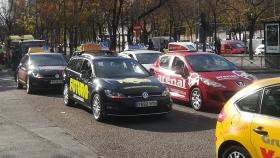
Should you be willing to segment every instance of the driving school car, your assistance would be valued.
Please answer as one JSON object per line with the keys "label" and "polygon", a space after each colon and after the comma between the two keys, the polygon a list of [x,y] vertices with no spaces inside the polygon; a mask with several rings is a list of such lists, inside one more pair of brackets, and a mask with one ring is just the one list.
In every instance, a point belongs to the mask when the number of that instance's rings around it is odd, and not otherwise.
{"label": "driving school car", "polygon": [[145,68],[136,61],[129,58],[113,57],[95,56],[92,54],[83,54],[81,55],[72,57],[69,62],[65,70],[64,78],[65,82],[64,91],[64,102],[67,106],[77,102],[87,107],[92,110],[95,119],[99,121],[108,116],[128,116],[151,115],[166,115],[172,108],[172,104],[168,90],[166,86],[162,84],[155,78],[148,73]]}
{"label": "driving school car", "polygon": [[218,55],[212,53],[200,52],[176,52],[174,53],[169,53],[161,56],[154,64],[153,73],[160,81],[168,86],[172,98],[190,102],[191,106],[196,110],[200,110],[206,106],[211,106],[222,107],[225,102],[238,91],[250,84],[256,79],[254,76],[238,69],[235,65]]}
{"label": "driving school car", "polygon": [[60,91],[63,87],[63,78],[62,73],[64,69],[67,64],[62,54],[56,53],[44,53],[32,52],[34,53],[29,52],[23,56],[16,71],[16,76],[17,88],[20,89],[24,87],[22,86],[26,86],[26,92],[29,94],[34,92],[39,89],[60,89]]}
{"label": "driving school car", "polygon": [[221,111],[218,118],[216,126],[216,157],[219,158],[280,158],[280,137],[279,133],[280,129],[280,77],[274,78],[256,81],[256,82],[245,88],[240,91],[227,102]]}

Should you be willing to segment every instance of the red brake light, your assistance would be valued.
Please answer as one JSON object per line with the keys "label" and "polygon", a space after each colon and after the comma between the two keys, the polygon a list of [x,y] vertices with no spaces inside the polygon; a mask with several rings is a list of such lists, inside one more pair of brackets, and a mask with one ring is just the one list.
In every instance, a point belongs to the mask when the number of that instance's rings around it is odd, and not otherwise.
{"label": "red brake light", "polygon": [[217,119],[218,122],[223,122],[226,117],[226,113],[224,109],[223,107],[218,117],[218,121]]}

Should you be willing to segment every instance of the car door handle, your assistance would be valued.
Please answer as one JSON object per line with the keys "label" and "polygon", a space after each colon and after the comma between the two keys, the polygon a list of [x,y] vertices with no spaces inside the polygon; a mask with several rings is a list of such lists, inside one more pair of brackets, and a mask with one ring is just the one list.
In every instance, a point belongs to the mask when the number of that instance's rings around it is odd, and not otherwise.
{"label": "car door handle", "polygon": [[258,127],[258,128],[253,129],[253,131],[260,135],[267,136],[268,134],[268,132],[263,130],[262,131],[262,127]]}

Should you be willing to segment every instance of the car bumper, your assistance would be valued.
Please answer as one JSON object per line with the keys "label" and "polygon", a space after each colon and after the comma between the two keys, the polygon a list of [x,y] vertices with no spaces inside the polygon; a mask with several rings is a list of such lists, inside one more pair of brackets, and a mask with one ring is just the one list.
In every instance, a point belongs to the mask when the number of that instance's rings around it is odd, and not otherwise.
{"label": "car bumper", "polygon": [[29,81],[33,89],[62,89],[63,87],[63,81],[62,79],[50,78],[39,78],[31,77],[30,76]]}
{"label": "car bumper", "polygon": [[[103,104],[105,109],[104,110],[105,115],[114,116],[138,116],[153,115],[157,115],[169,113],[172,109],[172,102],[170,98],[168,97],[156,97],[158,98],[153,98],[145,100],[144,99],[136,98],[115,99],[108,99],[104,100]],[[137,102],[143,102],[146,101],[157,101],[157,106],[145,107],[137,107]]]}
{"label": "car bumper", "polygon": [[207,105],[215,107],[222,107],[234,94],[238,91],[234,91],[229,89],[206,89],[208,90],[204,91],[204,101],[206,104]]}

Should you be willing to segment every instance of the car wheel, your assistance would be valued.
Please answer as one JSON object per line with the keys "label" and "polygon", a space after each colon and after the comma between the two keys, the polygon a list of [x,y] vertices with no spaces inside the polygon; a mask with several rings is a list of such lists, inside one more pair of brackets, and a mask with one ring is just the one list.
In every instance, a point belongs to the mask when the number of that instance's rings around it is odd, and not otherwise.
{"label": "car wheel", "polygon": [[73,104],[75,102],[70,98],[69,93],[69,88],[67,84],[64,85],[63,96],[64,104],[67,106],[69,106]]}
{"label": "car wheel", "polygon": [[31,84],[30,83],[29,77],[27,77],[26,84],[26,90],[27,94],[32,94],[33,92],[33,88]]}
{"label": "car wheel", "polygon": [[192,89],[190,97],[190,102],[193,109],[198,111],[201,110],[202,110],[203,106],[203,102],[201,90],[199,88],[196,88]]}
{"label": "car wheel", "polygon": [[232,146],[228,148],[222,153],[222,157],[220,158],[251,158],[251,157],[249,153],[244,147],[240,146],[239,146],[233,145],[235,146]]}
{"label": "car wheel", "polygon": [[101,98],[99,94],[94,94],[92,101],[92,112],[95,120],[100,121],[102,121],[104,117],[103,117],[102,102]]}
{"label": "car wheel", "polygon": [[18,73],[16,76],[16,84],[18,89],[22,89],[23,87],[24,86],[20,83]]}

